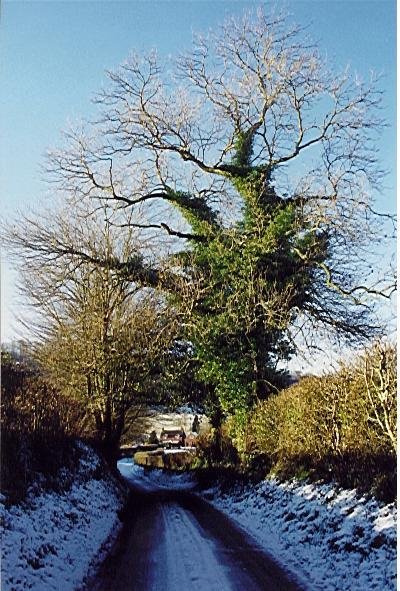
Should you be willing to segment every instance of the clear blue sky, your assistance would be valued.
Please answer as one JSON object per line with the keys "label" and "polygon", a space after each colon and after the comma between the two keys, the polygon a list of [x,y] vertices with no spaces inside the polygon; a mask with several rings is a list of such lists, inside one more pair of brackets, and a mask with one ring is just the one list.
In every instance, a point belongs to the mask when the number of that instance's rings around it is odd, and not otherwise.
{"label": "clear blue sky", "polygon": [[[2,2],[0,30],[0,192],[2,214],[11,214],[17,207],[34,206],[45,190],[39,169],[46,148],[58,143],[60,130],[66,126],[68,121],[90,116],[94,111],[89,99],[105,80],[104,70],[118,65],[133,50],[156,48],[160,54],[173,54],[190,45],[192,31],[203,31],[218,24],[226,15],[242,13],[244,9],[269,4],[237,1],[152,1],[36,1],[16,1]],[[310,25],[310,33],[339,69],[347,64],[366,78],[371,70],[385,74],[382,86],[386,92],[384,113],[390,125],[381,139],[381,155],[384,166],[392,171],[387,180],[382,208],[395,210],[396,120],[395,111],[396,49],[396,4],[394,0],[326,0],[296,0],[276,3],[292,12],[294,21]],[[9,340],[17,334],[13,313],[18,315],[13,275],[2,253],[2,339]]]}

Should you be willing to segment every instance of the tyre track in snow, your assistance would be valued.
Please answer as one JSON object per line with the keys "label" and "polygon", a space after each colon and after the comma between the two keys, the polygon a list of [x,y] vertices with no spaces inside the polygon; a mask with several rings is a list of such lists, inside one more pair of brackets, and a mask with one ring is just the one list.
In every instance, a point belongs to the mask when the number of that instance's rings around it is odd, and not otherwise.
{"label": "tyre track in snow", "polygon": [[282,568],[236,525],[206,501],[189,492],[174,490],[147,490],[133,485],[132,499],[125,518],[125,527],[119,542],[103,566],[96,583],[90,586],[90,591],[176,591],[186,587],[200,591],[301,591],[301,587]]}
{"label": "tyre track in snow", "polygon": [[163,566],[157,570],[158,575],[154,583],[154,589],[162,589],[164,584],[167,589],[180,589],[182,584],[192,589],[207,589],[211,591],[221,591],[221,589],[230,589],[229,577],[217,557],[217,549],[215,543],[207,537],[191,514],[177,503],[167,502],[161,505],[163,529],[163,537],[162,542],[158,550],[160,557],[158,564]]}

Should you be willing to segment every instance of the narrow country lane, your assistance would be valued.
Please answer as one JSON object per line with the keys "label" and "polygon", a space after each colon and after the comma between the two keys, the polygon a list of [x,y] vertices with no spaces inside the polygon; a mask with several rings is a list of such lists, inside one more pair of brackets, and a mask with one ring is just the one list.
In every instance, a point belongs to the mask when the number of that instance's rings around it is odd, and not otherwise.
{"label": "narrow country lane", "polygon": [[194,493],[180,490],[156,489],[135,482],[132,486],[132,498],[125,520],[125,527],[119,543],[103,566],[96,584],[90,588],[99,591],[175,591],[186,587],[200,591],[298,591],[302,588],[286,573],[241,530],[224,515]]}

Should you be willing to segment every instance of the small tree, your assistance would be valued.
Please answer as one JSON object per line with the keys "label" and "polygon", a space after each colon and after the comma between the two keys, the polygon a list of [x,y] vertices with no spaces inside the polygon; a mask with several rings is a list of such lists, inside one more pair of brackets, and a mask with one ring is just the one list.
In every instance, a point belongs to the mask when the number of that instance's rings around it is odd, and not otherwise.
{"label": "small tree", "polygon": [[200,423],[199,419],[197,415],[195,415],[192,425],[192,429],[191,427],[192,432],[199,433],[200,429]]}
{"label": "small tree", "polygon": [[149,439],[149,443],[152,444],[158,444],[159,442],[157,435],[155,430],[153,430],[150,434]]}
{"label": "small tree", "polygon": [[362,372],[369,403],[369,420],[377,426],[386,441],[394,454],[397,454],[397,349],[392,345],[378,342],[365,356],[358,368]]}
{"label": "small tree", "polygon": [[[111,209],[107,206],[95,213],[88,204],[75,205],[74,218],[67,213],[72,204],[68,199],[61,211],[45,215],[41,219],[14,226],[12,233],[12,244],[24,262],[21,285],[22,290],[39,313],[36,332],[41,334],[36,346],[36,356],[52,383],[70,397],[83,400],[94,423],[94,434],[111,460],[115,459],[128,410],[145,396],[146,382],[151,382],[161,360],[168,350],[175,335],[175,322],[173,317],[155,296],[137,288],[107,262],[116,257],[135,257],[138,246],[129,227],[124,233],[113,226]],[[46,257],[36,256],[33,240],[39,233],[50,252],[54,245],[71,241],[74,249],[85,248],[86,256],[84,260],[72,253],[59,258],[54,251]]]}

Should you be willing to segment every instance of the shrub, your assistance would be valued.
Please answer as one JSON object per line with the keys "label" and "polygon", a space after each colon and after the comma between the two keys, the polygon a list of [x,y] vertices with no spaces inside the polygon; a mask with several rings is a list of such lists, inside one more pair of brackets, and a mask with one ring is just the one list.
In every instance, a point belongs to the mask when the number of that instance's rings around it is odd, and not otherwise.
{"label": "shrub", "polygon": [[30,483],[40,474],[51,479],[61,467],[75,461],[72,441],[78,434],[78,426],[83,415],[83,409],[64,398],[53,388],[46,383],[35,370],[22,363],[15,362],[9,355],[2,353],[1,416],[1,490],[9,499],[17,501],[23,498]]}
{"label": "shrub", "polygon": [[274,471],[286,475],[321,475],[325,477],[335,477],[344,486],[358,486],[371,489],[389,497],[394,495],[395,488],[393,478],[396,466],[395,458],[396,444],[396,352],[394,346],[378,343],[353,363],[328,376],[303,378],[299,383],[273,396],[256,407],[250,418],[248,428],[248,453],[267,456]]}
{"label": "shrub", "polygon": [[202,466],[208,467],[215,466],[237,466],[239,462],[239,454],[235,446],[229,433],[229,425],[225,424],[222,428],[213,428],[199,436],[196,441],[197,445],[196,444],[197,463]]}

